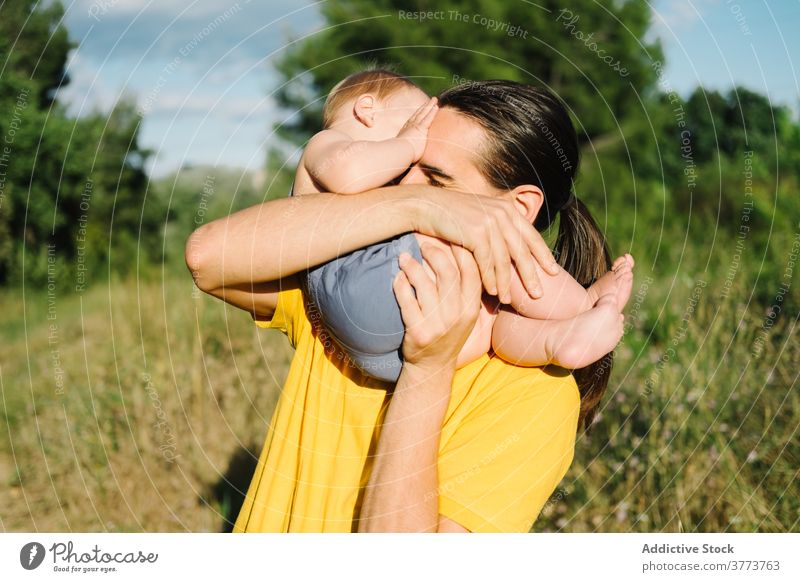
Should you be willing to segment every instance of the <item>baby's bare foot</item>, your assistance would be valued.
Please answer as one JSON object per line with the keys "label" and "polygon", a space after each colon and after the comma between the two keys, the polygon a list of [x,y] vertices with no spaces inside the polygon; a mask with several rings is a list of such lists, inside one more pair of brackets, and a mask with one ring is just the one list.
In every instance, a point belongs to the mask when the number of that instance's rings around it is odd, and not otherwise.
{"label": "baby's bare foot", "polygon": [[612,265],[612,269],[598,279],[589,287],[588,291],[592,304],[595,304],[602,296],[617,293],[617,277]]}
{"label": "baby's bare foot", "polygon": [[629,299],[632,289],[632,270],[635,263],[631,254],[625,254],[614,261],[611,270],[598,279],[588,290],[589,298],[594,305],[602,296],[612,294],[616,296],[618,300],[618,309],[621,313]]}
{"label": "baby's bare foot", "polygon": [[630,297],[632,291],[633,277],[633,269],[635,262],[633,258],[629,253],[616,259],[610,272],[613,273],[616,283],[616,294],[619,312],[622,312]]}

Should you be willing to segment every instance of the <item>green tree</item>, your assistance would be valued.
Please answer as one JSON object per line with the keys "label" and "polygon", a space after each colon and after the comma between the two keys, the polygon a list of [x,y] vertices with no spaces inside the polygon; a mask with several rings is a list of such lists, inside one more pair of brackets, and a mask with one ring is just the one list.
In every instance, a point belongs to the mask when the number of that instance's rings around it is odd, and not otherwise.
{"label": "green tree", "polygon": [[[276,94],[280,104],[299,113],[280,129],[281,135],[299,144],[319,129],[323,98],[338,80],[372,62],[395,64],[401,72],[412,77],[432,95],[462,80],[497,78],[542,83],[554,89],[572,107],[585,140],[613,130],[631,110],[641,109],[640,100],[655,92],[656,73],[652,63],[663,59],[659,44],[643,40],[651,18],[648,4],[636,1],[618,2],[585,0],[571,3],[569,10],[553,0],[539,2],[478,0],[445,0],[434,3],[424,0],[342,0],[322,4],[321,11],[329,27],[290,48],[276,66],[285,81]],[[427,19],[413,14],[427,12]]]}
{"label": "green tree", "polygon": [[780,142],[791,137],[791,124],[789,112],[783,107],[773,105],[767,97],[741,87],[734,87],[724,96],[717,91],[707,91],[699,86],[690,96],[686,103],[687,120],[691,135],[693,149],[697,162],[707,162],[718,156],[742,156],[746,150],[758,150],[759,154],[774,159]]}
{"label": "green tree", "polygon": [[693,150],[696,161],[700,163],[708,161],[714,158],[720,150],[727,151],[727,143],[729,139],[729,123],[728,116],[729,104],[726,98],[717,91],[708,91],[698,88],[690,96],[686,103],[686,112]]}
{"label": "green tree", "polygon": [[39,106],[43,108],[47,107],[54,101],[56,89],[67,82],[64,71],[68,53],[74,45],[69,41],[67,29],[61,24],[64,14],[63,7],[60,2],[52,2],[45,6],[35,0],[8,0],[0,4],[0,59],[2,75],[4,80],[10,75],[20,76],[30,80],[36,87],[35,98]]}
{"label": "green tree", "polygon": [[124,272],[135,265],[140,255],[149,260],[160,258],[164,208],[158,199],[146,200],[148,182],[144,164],[149,154],[138,145],[140,118],[133,103],[120,101],[109,115],[99,113],[73,120],[55,98],[55,90],[68,81],[64,68],[71,45],[62,24],[63,9],[57,1],[44,7],[32,1],[20,0],[0,3],[0,117],[0,283],[18,281],[23,273],[29,282],[43,282],[56,262],[60,279],[66,286],[65,272],[78,273],[76,261],[80,261],[83,272],[97,273],[102,262],[109,260],[111,269]]}

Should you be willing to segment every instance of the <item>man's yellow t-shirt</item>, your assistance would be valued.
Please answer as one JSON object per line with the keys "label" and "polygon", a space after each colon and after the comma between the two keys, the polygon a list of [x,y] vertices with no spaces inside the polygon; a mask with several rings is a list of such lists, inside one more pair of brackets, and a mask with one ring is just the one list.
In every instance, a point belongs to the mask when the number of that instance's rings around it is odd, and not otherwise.
{"label": "man's yellow t-shirt", "polygon": [[[276,310],[270,321],[256,321],[259,326],[281,329],[296,350],[283,391],[279,399],[252,482],[233,532],[355,532],[364,488],[368,480],[381,423],[388,401],[386,384],[361,374],[318,325],[318,314],[308,307],[299,288],[280,291]],[[440,513],[474,532],[527,532],[573,460],[580,396],[573,376],[561,368],[521,368],[487,354],[456,371],[441,435],[438,466]]]}

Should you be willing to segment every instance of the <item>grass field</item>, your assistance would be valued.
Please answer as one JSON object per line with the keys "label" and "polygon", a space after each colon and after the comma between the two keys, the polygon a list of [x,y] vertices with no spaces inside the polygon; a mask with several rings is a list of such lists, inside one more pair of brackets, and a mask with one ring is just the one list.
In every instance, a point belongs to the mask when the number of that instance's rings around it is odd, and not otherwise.
{"label": "grass field", "polygon": [[82,296],[55,295],[55,318],[48,321],[48,295],[27,293],[24,311],[18,294],[6,293],[2,298],[4,347],[2,357],[3,436],[0,451],[0,515],[3,530],[84,531],[219,531],[235,516],[239,492],[248,484],[290,356],[290,347],[272,334],[258,334],[247,315],[194,293],[188,276],[163,282],[115,282],[94,287]]}
{"label": "grass field", "polygon": [[[253,470],[292,351],[279,331],[257,331],[247,315],[193,292],[190,277],[173,268],[167,279],[113,281],[96,285],[81,295],[66,291],[53,292],[5,291],[0,296],[3,348],[1,356],[0,527],[6,531],[217,531],[229,529]],[[757,274],[743,268],[724,297],[725,275],[706,276],[700,266],[684,263],[675,275],[654,274],[643,259],[639,261],[626,332],[600,418],[589,435],[579,438],[574,465],[543,511],[535,530],[588,531],[800,531],[798,431],[800,416],[797,376],[800,364],[796,313],[786,311],[777,317],[748,300],[748,284]]]}

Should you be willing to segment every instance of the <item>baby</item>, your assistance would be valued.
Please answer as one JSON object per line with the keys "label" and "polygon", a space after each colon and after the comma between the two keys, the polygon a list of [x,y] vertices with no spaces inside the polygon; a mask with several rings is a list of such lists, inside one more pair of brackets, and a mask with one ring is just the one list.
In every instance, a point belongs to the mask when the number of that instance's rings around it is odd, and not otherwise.
{"label": "baby", "polygon": [[[438,109],[435,98],[430,98],[409,79],[389,71],[377,69],[356,73],[341,81],[330,93],[323,108],[323,130],[309,141],[297,169],[292,195],[326,192],[354,194],[385,185],[401,176],[423,156],[429,128]],[[614,349],[621,336],[621,312],[631,293],[633,260],[628,254],[615,260],[612,270],[586,290],[563,269],[555,276],[540,271],[543,297],[531,299],[517,273],[513,272],[510,305],[501,305],[485,294],[480,315],[457,360],[458,368],[476,360],[491,349],[500,357],[519,366],[557,365],[572,369],[586,367]],[[304,283],[307,296],[318,311],[322,325],[364,373],[381,380],[395,382],[401,372],[404,328],[392,283],[399,270],[398,257],[403,252],[409,253],[435,277],[420,253],[420,243],[450,249],[446,241],[416,233],[409,233],[355,251],[310,270]]]}

